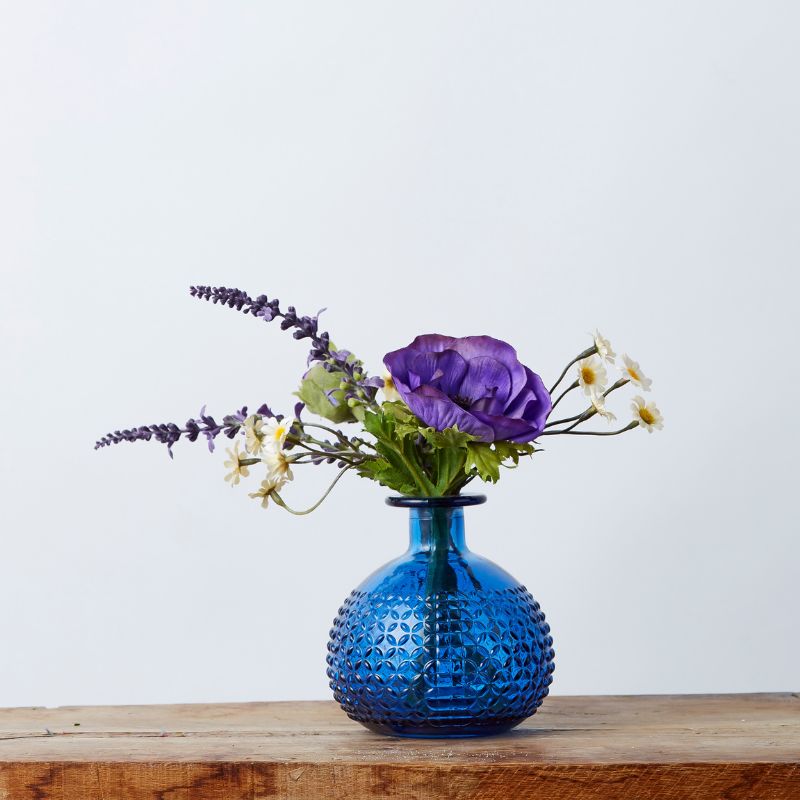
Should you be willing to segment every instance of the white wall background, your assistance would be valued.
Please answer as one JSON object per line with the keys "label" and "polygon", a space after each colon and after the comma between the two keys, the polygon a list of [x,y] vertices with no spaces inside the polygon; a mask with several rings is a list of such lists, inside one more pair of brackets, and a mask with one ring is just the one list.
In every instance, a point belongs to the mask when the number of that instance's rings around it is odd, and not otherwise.
{"label": "white wall background", "polygon": [[[797,456],[800,131],[800,8],[794,2],[392,2],[341,3],[163,2],[3,2],[0,6],[0,421],[0,705],[327,698],[324,658],[329,623],[342,598],[373,568],[405,548],[405,513],[383,507],[384,490],[353,477],[310,519],[267,511],[223,482],[222,452],[182,443],[172,464],[161,446],[140,444],[94,453],[93,440],[113,427],[187,418],[205,402],[216,415],[264,401],[288,410],[306,350],[276,328],[188,298],[189,283],[226,284],[275,295],[309,313],[327,305],[325,322],[336,338],[378,370],[382,354],[422,332],[489,333],[515,343],[523,360],[550,380],[596,325],[651,374],[667,428],[657,436],[638,431],[616,439],[555,438],[534,462],[489,490],[490,504],[469,512],[470,543],[524,580],[547,610],[557,644],[557,693],[719,692],[799,689]],[[289,493],[296,505],[315,499],[325,477],[321,469]]]}

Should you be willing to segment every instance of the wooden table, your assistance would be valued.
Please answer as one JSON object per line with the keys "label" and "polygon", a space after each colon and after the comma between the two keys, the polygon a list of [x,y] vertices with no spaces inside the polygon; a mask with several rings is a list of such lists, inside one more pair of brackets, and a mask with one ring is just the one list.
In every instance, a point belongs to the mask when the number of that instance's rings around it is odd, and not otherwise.
{"label": "wooden table", "polygon": [[533,718],[509,734],[493,738],[460,740],[405,740],[374,735],[349,720],[332,702],[308,702],[162,706],[30,708],[0,710],[0,799],[5,800],[115,800],[282,799],[291,800],[433,799],[552,800],[647,800],[710,800],[800,800],[800,694],[691,696],[551,697]]}

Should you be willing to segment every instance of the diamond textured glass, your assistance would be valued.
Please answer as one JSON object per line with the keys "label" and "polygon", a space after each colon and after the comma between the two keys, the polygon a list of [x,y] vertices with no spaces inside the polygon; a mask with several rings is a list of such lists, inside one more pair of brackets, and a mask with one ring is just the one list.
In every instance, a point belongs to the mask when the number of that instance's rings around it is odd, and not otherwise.
{"label": "diamond textured glass", "polygon": [[350,717],[376,732],[407,737],[464,737],[494,734],[508,730],[534,713],[548,693],[554,667],[553,640],[542,610],[524,586],[495,564],[467,549],[464,538],[464,507],[486,502],[482,494],[435,498],[389,497],[387,504],[410,509],[410,546],[407,552],[370,575],[345,601],[333,623],[328,648],[328,674],[335,698]]}

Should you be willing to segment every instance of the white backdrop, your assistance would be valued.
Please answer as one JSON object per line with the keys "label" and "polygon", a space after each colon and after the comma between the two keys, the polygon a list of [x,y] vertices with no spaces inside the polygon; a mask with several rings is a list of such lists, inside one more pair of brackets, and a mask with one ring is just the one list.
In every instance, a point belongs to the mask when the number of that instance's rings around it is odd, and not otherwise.
{"label": "white backdrop", "polygon": [[[0,3],[0,421],[0,555],[0,705],[209,701],[328,697],[323,658],[330,622],[341,600],[367,573],[405,548],[405,512],[383,507],[384,489],[350,477],[315,516],[298,520],[259,505],[223,482],[222,452],[181,442],[171,463],[161,445],[136,444],[94,453],[93,440],[111,428],[194,416],[204,402],[219,417],[244,403],[288,409],[307,351],[276,327],[188,298],[189,283],[224,284],[269,293],[309,314],[326,305],[325,322],[338,344],[355,350],[377,371],[383,354],[425,331],[507,338],[548,384],[595,326],[641,362],[667,420],[664,432],[607,439],[556,438],[524,469],[506,475],[486,506],[468,512],[469,542],[527,583],[548,614],[556,640],[556,693],[718,692],[799,689],[798,393],[797,319],[800,9],[791,2],[367,3],[152,2]],[[321,468],[287,494],[297,506],[315,499],[329,473]]]}

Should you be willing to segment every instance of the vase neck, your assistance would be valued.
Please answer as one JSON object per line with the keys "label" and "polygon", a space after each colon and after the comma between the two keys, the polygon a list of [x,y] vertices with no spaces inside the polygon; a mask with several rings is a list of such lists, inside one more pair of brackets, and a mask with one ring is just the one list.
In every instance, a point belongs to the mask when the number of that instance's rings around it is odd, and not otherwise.
{"label": "vase neck", "polygon": [[463,552],[467,550],[465,542],[463,508],[456,507],[409,508],[409,529],[410,539],[409,552],[452,551]]}

